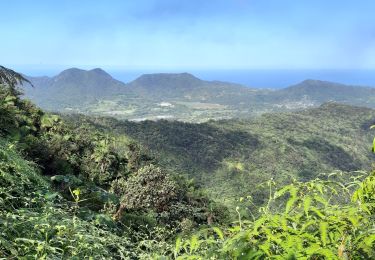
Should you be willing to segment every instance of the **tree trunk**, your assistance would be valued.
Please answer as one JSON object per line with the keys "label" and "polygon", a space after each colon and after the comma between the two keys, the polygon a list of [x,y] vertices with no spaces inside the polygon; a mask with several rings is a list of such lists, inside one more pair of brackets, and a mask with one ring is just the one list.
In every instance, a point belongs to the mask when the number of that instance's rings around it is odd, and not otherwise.
{"label": "tree trunk", "polygon": [[208,225],[212,225],[213,221],[213,217],[214,217],[212,213],[209,213],[207,217],[207,223]]}

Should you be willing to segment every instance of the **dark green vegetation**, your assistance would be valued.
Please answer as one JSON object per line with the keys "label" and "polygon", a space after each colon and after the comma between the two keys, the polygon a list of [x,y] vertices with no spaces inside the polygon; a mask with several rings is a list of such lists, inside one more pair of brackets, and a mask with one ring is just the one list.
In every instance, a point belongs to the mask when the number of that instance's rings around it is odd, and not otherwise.
{"label": "dark green vegetation", "polygon": [[[72,115],[59,116],[45,113],[28,101],[22,100],[16,85],[24,80],[21,75],[3,68],[0,73],[0,257],[8,258],[45,259],[214,259],[370,259],[375,257],[375,234],[374,207],[375,177],[359,170],[370,170],[373,159],[369,148],[372,136],[369,130],[375,119],[375,110],[330,103],[317,108],[300,112],[265,114],[255,119],[237,119],[205,122],[201,124],[161,121],[130,122],[107,118]],[[99,73],[108,76],[97,70],[89,73]],[[193,183],[198,183],[205,191]]]}
{"label": "dark green vegetation", "polygon": [[334,101],[351,105],[360,105],[375,108],[375,89],[355,86],[349,86],[328,82],[313,80],[307,80],[294,86],[279,90],[270,90],[250,88],[236,84],[216,81],[206,81],[199,79],[188,73],[174,74],[146,74],[129,83],[125,84],[112,78],[109,74],[100,69],[89,70],[69,69],[54,77],[29,78],[36,88],[26,87],[25,95],[42,108],[52,111],[65,112],[75,112],[93,115],[112,116],[121,119],[128,119],[136,121],[146,120],[169,119],[191,122],[203,122],[209,119],[247,118],[268,112],[279,111],[293,111],[317,106],[329,101]]}
{"label": "dark green vegetation", "polygon": [[375,122],[375,111],[367,108],[354,107],[332,103],[327,103],[320,107],[300,112],[264,114],[258,118],[249,120],[234,120],[212,121],[200,124],[163,121],[128,122],[107,118],[86,118],[87,122],[104,129],[114,129],[120,134],[125,134],[138,141],[156,157],[164,167],[173,171],[187,174],[187,178],[193,178],[207,188],[211,196],[220,201],[225,200],[228,205],[233,205],[233,200],[251,195],[258,206],[263,203],[266,197],[267,190],[262,188],[256,189],[272,178],[280,186],[285,185],[294,179],[302,181],[312,180],[324,173],[330,173],[337,170],[347,172],[362,170],[370,170],[374,157],[369,146],[372,140],[372,135],[369,126]]}

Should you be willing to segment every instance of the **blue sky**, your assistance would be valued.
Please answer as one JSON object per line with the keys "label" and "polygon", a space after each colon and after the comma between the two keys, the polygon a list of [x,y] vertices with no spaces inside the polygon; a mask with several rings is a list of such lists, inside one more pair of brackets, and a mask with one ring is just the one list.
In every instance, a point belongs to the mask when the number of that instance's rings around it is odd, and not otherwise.
{"label": "blue sky", "polygon": [[375,69],[375,0],[310,0],[197,0],[73,0],[69,1],[14,0],[0,2],[0,29],[1,33],[0,48],[0,63],[15,68],[24,66],[99,67],[125,69],[317,69]]}

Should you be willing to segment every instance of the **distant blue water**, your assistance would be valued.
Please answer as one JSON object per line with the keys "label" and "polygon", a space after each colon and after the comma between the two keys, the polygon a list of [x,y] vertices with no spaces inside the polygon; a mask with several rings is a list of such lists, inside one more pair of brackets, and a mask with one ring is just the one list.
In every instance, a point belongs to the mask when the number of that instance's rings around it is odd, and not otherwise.
{"label": "distant blue water", "polygon": [[197,76],[209,80],[219,80],[239,83],[250,87],[263,88],[281,88],[300,83],[304,80],[309,79],[323,80],[346,84],[354,85],[369,86],[375,87],[375,70],[246,70],[241,71],[205,71],[193,73]]}
{"label": "distant blue water", "polygon": [[329,81],[346,84],[375,87],[375,70],[208,70],[204,71],[200,70],[192,70],[188,71],[108,71],[112,76],[119,80],[126,82],[133,80],[142,74],[146,73],[169,72],[188,72],[199,78],[206,80],[215,80],[224,81],[242,84],[246,86],[258,88],[283,88],[300,82],[307,79],[312,79]]}
{"label": "distant blue water", "polygon": [[[204,80],[215,80],[224,81],[242,84],[246,86],[258,88],[281,88],[296,84],[306,79],[313,79],[329,81],[346,84],[375,87],[375,70],[185,70],[176,71],[172,70],[164,71],[156,70],[113,70],[103,68],[116,79],[125,82],[129,82],[135,79],[139,76],[145,73],[152,73],[169,72],[173,73],[188,72]],[[26,70],[20,70],[20,72],[30,76],[43,76],[41,75],[52,76],[57,74],[62,70],[52,69],[48,70],[28,69]]]}

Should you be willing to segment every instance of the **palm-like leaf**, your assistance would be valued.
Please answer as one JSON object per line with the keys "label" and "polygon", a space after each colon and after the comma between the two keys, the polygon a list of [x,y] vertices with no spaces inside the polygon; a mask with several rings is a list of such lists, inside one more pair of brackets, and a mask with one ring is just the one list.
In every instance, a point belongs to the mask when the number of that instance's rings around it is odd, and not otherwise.
{"label": "palm-like leaf", "polygon": [[8,86],[13,89],[16,88],[17,85],[21,85],[25,82],[30,84],[31,86],[32,84],[32,83],[19,73],[16,72],[8,68],[4,67],[0,65],[0,84],[3,84]]}

